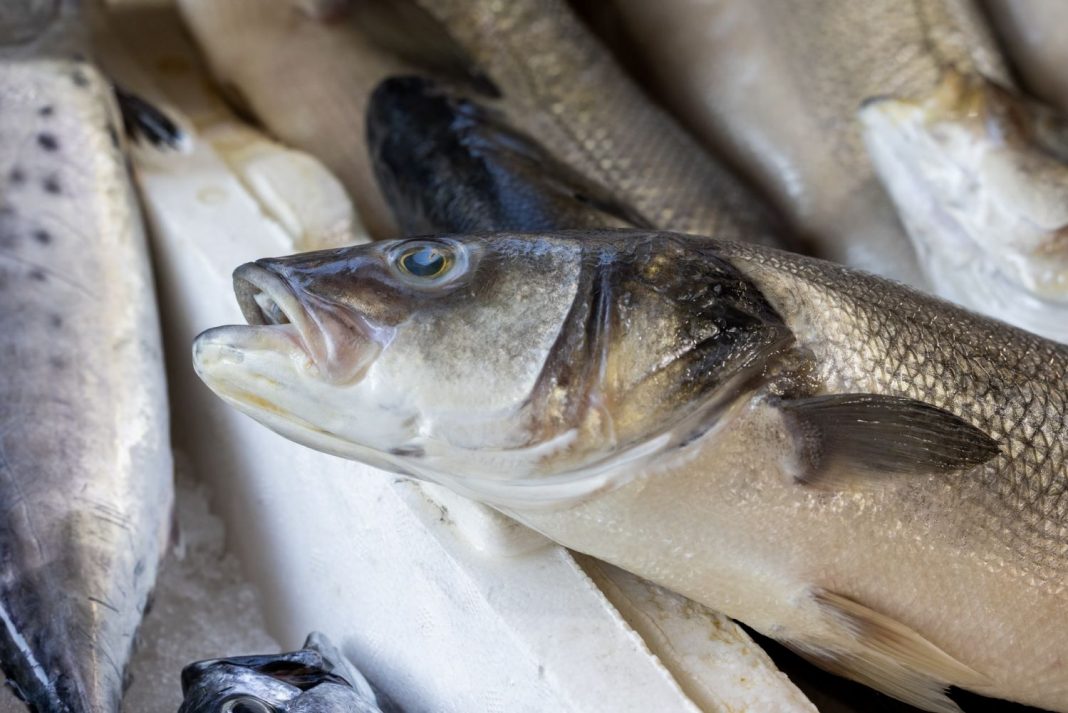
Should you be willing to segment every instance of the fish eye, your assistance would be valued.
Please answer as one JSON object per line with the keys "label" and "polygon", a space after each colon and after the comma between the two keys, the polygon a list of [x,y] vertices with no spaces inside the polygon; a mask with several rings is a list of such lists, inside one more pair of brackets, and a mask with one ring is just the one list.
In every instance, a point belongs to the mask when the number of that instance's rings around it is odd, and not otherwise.
{"label": "fish eye", "polygon": [[413,284],[430,286],[439,284],[446,279],[463,272],[466,264],[466,253],[462,246],[451,241],[438,239],[439,240],[420,240],[406,241],[395,247],[390,256],[390,261],[395,271],[406,281]]}
{"label": "fish eye", "polygon": [[258,698],[251,696],[241,696],[225,701],[218,713],[277,713],[277,709],[272,705]]}

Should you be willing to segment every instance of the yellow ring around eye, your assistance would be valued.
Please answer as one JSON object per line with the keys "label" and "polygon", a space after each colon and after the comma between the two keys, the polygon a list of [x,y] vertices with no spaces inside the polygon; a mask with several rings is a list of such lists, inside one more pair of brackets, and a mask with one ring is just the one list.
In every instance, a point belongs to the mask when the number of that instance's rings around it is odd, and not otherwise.
{"label": "yellow ring around eye", "polygon": [[399,256],[398,265],[405,273],[418,278],[433,279],[445,274],[451,267],[453,262],[451,252],[435,245],[425,244],[405,251]]}

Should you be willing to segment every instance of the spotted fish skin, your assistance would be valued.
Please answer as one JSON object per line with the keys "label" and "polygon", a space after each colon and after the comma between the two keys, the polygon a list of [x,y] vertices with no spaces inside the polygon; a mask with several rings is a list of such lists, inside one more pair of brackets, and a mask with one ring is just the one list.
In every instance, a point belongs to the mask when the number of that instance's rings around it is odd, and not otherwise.
{"label": "spotted fish skin", "polygon": [[115,713],[119,710],[124,671],[170,529],[172,490],[165,389],[158,322],[144,233],[121,145],[120,124],[110,84],[90,63],[51,54],[0,61],[0,364],[0,639],[0,660],[9,683],[37,713]]}

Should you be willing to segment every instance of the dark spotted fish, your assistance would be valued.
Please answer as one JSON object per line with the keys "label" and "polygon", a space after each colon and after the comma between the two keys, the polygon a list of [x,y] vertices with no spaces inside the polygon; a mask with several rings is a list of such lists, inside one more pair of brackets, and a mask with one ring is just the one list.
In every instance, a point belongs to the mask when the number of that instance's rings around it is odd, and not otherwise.
{"label": "dark spotted fish", "polygon": [[121,125],[111,87],[91,63],[70,56],[66,39],[75,11],[66,2],[37,27],[41,40],[6,46],[0,54],[0,364],[0,662],[10,684],[36,713],[118,713],[126,665],[169,531],[172,494],[168,423],[157,313],[142,224],[122,153]]}

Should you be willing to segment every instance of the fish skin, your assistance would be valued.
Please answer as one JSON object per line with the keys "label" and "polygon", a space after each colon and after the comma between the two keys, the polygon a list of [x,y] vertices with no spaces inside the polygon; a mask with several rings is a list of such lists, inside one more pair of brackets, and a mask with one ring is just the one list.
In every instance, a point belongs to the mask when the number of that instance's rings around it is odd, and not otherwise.
{"label": "fish skin", "polygon": [[1022,84],[1039,98],[1064,112],[1068,112],[1068,78],[1063,68],[1068,64],[1068,43],[1064,43],[1063,30],[1068,24],[1068,5],[1058,0],[1029,0],[1023,3],[1010,0],[982,0],[990,21],[1007,54],[1016,68]]}
{"label": "fish skin", "polygon": [[[1068,348],[885,280],[818,260],[737,243],[641,230],[438,237],[438,244],[469,255],[443,285],[420,287],[388,267],[426,238],[268,260],[237,271],[238,294],[251,327],[222,327],[202,334],[193,347],[198,374],[226,400],[293,440],[403,474],[435,480],[493,505],[565,546],[602,559],[732,616],[828,667],[930,711],[958,711],[940,691],[947,684],[1056,711],[1068,711],[1068,624],[1062,615],[1068,596],[1068,394],[1059,387],[1068,371]],[[808,442],[779,405],[781,401],[850,393],[890,404],[906,401],[987,441],[956,470],[934,465],[905,448],[881,454],[902,459],[901,469],[874,474],[857,467],[820,486],[802,477]],[[325,381],[332,358],[271,336],[318,330],[346,335],[324,319],[370,318],[378,352],[362,376],[346,384]],[[271,324],[260,311],[272,299],[297,321]],[[870,442],[896,437],[879,427]],[[508,345],[525,344],[521,360]]]}
{"label": "fish skin", "polygon": [[492,0],[413,0],[439,22],[501,92],[500,109],[510,124],[542,145],[553,156],[636,211],[653,225],[669,229],[779,246],[793,241],[767,203],[721,162],[705,151],[666,113],[647,98],[563,0],[519,0],[503,3]]}
{"label": "fish skin", "polygon": [[215,713],[228,702],[243,702],[250,712],[282,711],[289,713],[402,713],[400,708],[373,687],[344,655],[322,634],[313,631],[301,650],[288,653],[215,659],[192,663],[182,671],[183,703],[178,713]]}
{"label": "fish skin", "polygon": [[960,304],[1049,338],[1068,343],[1068,118],[1054,110],[986,79],[949,72],[937,88],[923,96],[882,98],[868,103],[860,112],[865,140],[877,171],[897,207],[935,292]]}
{"label": "fish skin", "polygon": [[540,144],[508,124],[502,115],[483,106],[479,99],[419,75],[385,79],[374,91],[368,109],[368,142],[377,180],[404,235],[450,232],[467,233],[494,230],[537,230],[591,227],[650,227],[646,220],[551,156]]}
{"label": "fish skin", "polygon": [[[818,256],[922,287],[928,286],[905,234],[867,156],[855,114],[863,101],[873,96],[920,93],[934,86],[948,66],[1007,82],[1007,71],[980,13],[966,0],[879,0],[857,3],[822,0],[800,4],[786,0],[667,0],[655,4],[641,0],[614,0],[611,4],[622,26],[620,51],[629,55],[656,94],[705,145],[721,153],[771,196],[796,229],[805,234]],[[585,3],[604,13],[602,3]]]}
{"label": "fish skin", "polygon": [[0,523],[0,660],[9,682],[36,713],[118,713],[126,665],[169,533],[172,487],[165,386],[155,300],[142,225],[120,144],[121,126],[108,81],[88,62],[64,58],[65,53],[37,49],[65,45],[42,43],[7,54],[0,64],[0,362],[0,498],[5,514]]}

